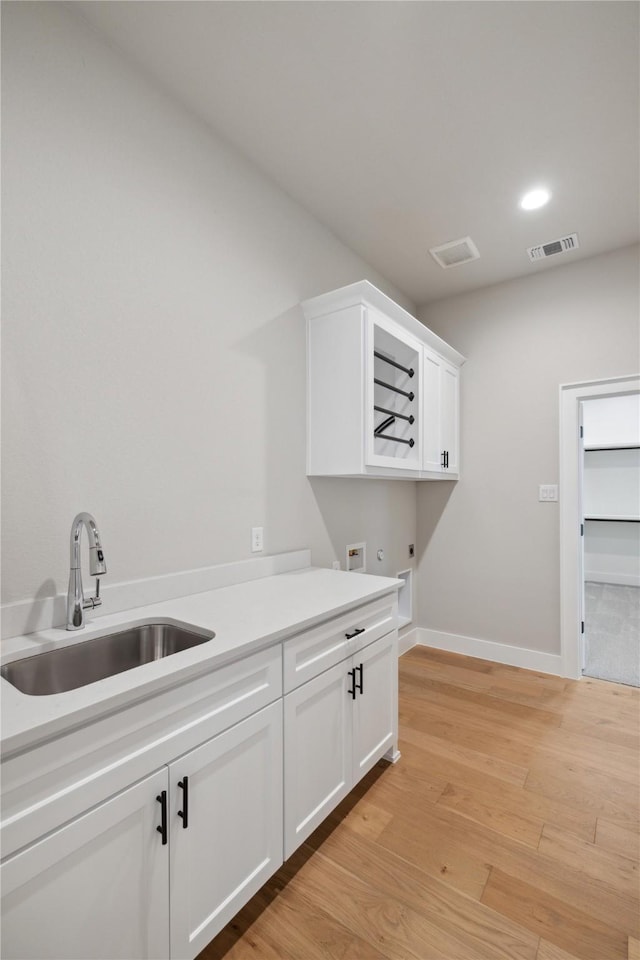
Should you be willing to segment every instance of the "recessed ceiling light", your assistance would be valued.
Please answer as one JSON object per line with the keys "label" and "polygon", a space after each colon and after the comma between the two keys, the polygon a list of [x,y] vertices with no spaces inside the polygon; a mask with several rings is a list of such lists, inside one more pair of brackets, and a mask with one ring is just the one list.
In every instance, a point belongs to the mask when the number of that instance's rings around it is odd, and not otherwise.
{"label": "recessed ceiling light", "polygon": [[524,210],[532,210],[537,209],[545,205],[549,200],[551,196],[550,192],[544,188],[536,188],[526,193],[520,200],[520,207]]}

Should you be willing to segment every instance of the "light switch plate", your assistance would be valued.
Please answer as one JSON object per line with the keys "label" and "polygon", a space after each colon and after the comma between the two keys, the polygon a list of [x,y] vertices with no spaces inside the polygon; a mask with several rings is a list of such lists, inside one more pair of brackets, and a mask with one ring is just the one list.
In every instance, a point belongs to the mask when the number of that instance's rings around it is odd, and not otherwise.
{"label": "light switch plate", "polygon": [[558,502],[558,484],[541,484],[539,487],[539,502]]}

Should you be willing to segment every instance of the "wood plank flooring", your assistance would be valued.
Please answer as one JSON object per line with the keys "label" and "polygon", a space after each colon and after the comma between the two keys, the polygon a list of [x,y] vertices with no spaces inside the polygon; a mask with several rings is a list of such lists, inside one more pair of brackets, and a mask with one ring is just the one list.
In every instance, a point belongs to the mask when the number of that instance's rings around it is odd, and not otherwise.
{"label": "wood plank flooring", "polygon": [[394,767],[381,762],[232,922],[203,950],[198,960],[512,960],[640,960],[640,690],[598,680],[572,681],[420,647],[400,659],[400,761]]}

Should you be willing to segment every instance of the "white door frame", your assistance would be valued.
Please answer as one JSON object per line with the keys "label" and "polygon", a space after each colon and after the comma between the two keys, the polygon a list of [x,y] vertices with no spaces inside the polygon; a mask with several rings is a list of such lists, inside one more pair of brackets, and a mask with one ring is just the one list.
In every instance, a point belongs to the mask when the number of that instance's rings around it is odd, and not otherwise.
{"label": "white door frame", "polygon": [[581,678],[581,596],[584,574],[580,525],[583,521],[581,510],[579,421],[581,401],[590,399],[617,396],[640,392],[640,375],[631,375],[624,377],[570,384],[560,385],[560,453],[559,457],[560,517],[561,652],[563,676],[575,679]]}

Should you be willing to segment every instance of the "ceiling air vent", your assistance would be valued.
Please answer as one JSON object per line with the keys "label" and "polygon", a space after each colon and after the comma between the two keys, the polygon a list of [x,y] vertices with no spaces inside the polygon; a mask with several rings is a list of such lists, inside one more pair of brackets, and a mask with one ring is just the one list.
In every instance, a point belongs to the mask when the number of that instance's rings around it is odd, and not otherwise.
{"label": "ceiling air vent", "polygon": [[429,252],[439,265],[443,268],[447,268],[464,264],[472,261],[478,259],[480,255],[474,243],[469,236],[461,239],[449,242],[434,248],[430,248]]}
{"label": "ceiling air vent", "polygon": [[536,261],[550,257],[557,254],[569,252],[579,247],[578,237],[575,233],[550,242],[532,247],[527,249],[528,256],[531,261]]}

